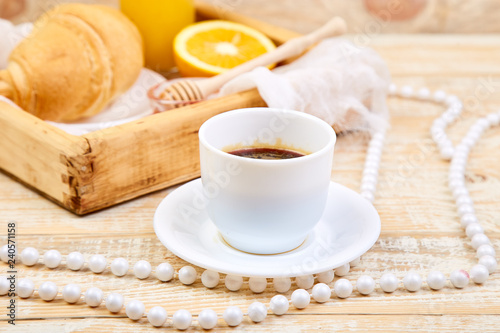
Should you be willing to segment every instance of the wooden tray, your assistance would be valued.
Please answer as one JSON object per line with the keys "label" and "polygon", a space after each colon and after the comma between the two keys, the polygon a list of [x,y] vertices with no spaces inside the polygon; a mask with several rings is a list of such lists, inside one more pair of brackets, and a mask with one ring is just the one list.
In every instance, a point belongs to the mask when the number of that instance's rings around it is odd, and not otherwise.
{"label": "wooden tray", "polygon": [[[67,209],[77,214],[85,214],[161,189],[198,177],[199,173],[198,129],[204,121],[219,113],[238,108],[266,106],[256,89],[150,116],[125,124],[79,136],[74,136],[50,125],[26,112],[21,111],[0,101],[0,167],[5,173],[37,191]],[[199,19],[221,18],[246,24],[262,31],[279,44],[299,34],[269,24],[200,2],[196,4]]]}

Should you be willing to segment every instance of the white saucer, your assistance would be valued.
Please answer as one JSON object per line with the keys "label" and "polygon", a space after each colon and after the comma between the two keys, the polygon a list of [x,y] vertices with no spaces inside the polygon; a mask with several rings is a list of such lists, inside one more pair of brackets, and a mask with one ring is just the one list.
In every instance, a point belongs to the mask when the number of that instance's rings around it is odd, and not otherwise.
{"label": "white saucer", "polygon": [[258,255],[241,252],[229,246],[222,238],[204,210],[195,208],[200,207],[200,203],[193,200],[202,189],[201,179],[197,179],[183,185],[164,198],[158,207],[154,216],[154,229],[161,242],[175,255],[197,266],[227,274],[261,277],[288,277],[319,273],[338,267],[359,257],[371,248],[378,238],[381,230],[380,218],[372,204],[353,191],[339,184],[331,182],[327,207],[320,221],[301,246],[289,252],[273,255]]}

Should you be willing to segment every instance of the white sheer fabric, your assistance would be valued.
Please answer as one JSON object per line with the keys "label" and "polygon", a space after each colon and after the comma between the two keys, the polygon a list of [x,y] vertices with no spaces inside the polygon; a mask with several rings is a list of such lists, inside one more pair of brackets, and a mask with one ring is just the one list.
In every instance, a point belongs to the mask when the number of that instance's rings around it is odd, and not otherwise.
{"label": "white sheer fabric", "polygon": [[269,107],[285,108],[306,112],[321,118],[338,129],[349,130],[366,130],[371,131],[382,128],[388,124],[388,111],[386,103],[387,89],[390,83],[390,76],[387,66],[380,56],[373,50],[365,47],[361,48],[344,39],[332,38],[324,41],[297,60],[287,65],[279,67],[271,71],[266,68],[261,67],[240,76],[227,83],[219,92],[219,96],[246,90],[256,86]]}

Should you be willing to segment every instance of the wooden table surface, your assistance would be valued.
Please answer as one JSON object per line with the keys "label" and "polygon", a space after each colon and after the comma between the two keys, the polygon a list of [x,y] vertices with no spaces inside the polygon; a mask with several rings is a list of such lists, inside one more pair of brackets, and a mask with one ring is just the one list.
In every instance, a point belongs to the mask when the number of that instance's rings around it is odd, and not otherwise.
{"label": "wooden table surface", "polygon": [[[460,226],[453,199],[447,187],[448,162],[441,161],[428,135],[432,120],[443,111],[441,107],[428,103],[390,98],[389,103],[393,125],[388,133],[381,164],[379,188],[374,204],[382,219],[382,232],[374,247],[363,256],[361,263],[346,276],[353,284],[361,274],[368,274],[378,280],[384,272],[394,272],[401,280],[407,271],[414,270],[425,276],[432,270],[440,270],[447,275],[454,269],[468,269],[476,263],[474,251]],[[441,291],[430,291],[426,284],[419,292],[409,293],[400,288],[392,294],[383,293],[377,283],[376,291],[369,296],[362,296],[356,292],[348,299],[333,298],[325,304],[312,303],[304,310],[291,309],[285,316],[269,315],[263,323],[253,324],[246,318],[238,328],[228,328],[221,318],[215,331],[274,331],[278,332],[341,331],[375,331],[498,332],[500,325],[500,274],[495,271],[484,285],[470,284],[460,291],[449,284]],[[155,236],[152,221],[156,207],[174,188],[167,189],[84,217],[75,216],[0,173],[0,244],[6,243],[7,222],[16,221],[18,249],[33,246],[43,253],[49,249],[57,249],[64,255],[79,250],[87,258],[93,254],[102,254],[108,258],[124,257],[132,264],[144,258],[154,266],[166,261],[178,269],[187,263],[167,251]],[[364,39],[354,36],[348,36],[361,46],[372,46],[386,59],[395,83],[444,90],[464,98],[467,109],[462,118],[448,130],[455,144],[478,116],[500,109],[500,36],[494,35],[373,35]],[[68,283],[77,283],[85,290],[94,285],[106,293],[121,292],[127,300],[136,299],[143,301],[147,310],[156,305],[164,306],[169,314],[183,307],[195,314],[205,308],[211,308],[220,313],[229,305],[239,306],[244,312],[253,301],[268,303],[274,293],[270,279],[264,294],[253,294],[245,284],[240,292],[230,292],[222,284],[209,291],[198,281],[190,287],[177,282],[160,283],[154,276],[141,281],[130,275],[118,278],[107,269],[103,274],[92,274],[88,268],[75,272],[64,267],[49,269],[39,263],[32,268],[17,264],[18,278],[30,277],[37,287],[44,281],[54,281],[60,288]],[[123,310],[115,316],[103,307],[90,308],[81,301],[74,305],[67,305],[59,296],[52,302],[44,302],[38,296],[19,300],[15,327],[8,325],[5,314],[8,298],[2,295],[0,302],[0,331],[19,332],[126,332],[155,331],[144,318],[136,322],[129,321]],[[466,174],[468,187],[476,206],[477,214],[496,249],[500,250],[500,127],[487,131],[472,152]],[[360,134],[339,136],[332,179],[355,190],[359,188],[368,137]],[[6,274],[7,264],[0,263],[0,274]],[[163,330],[173,331],[169,323]],[[192,330],[202,331],[196,324]]]}

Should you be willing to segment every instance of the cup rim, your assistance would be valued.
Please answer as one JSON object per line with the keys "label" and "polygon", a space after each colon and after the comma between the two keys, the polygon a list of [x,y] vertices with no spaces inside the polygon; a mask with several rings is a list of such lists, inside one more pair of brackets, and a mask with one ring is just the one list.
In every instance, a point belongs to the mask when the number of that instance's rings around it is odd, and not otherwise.
{"label": "cup rim", "polygon": [[[329,152],[335,145],[337,136],[332,126],[323,120],[317,117],[304,112],[281,108],[256,107],[254,108],[244,108],[228,111],[214,116],[203,123],[199,130],[198,135],[200,143],[212,152],[223,157],[233,159],[237,161],[254,164],[268,165],[278,164],[282,165],[288,163],[288,164],[302,162],[312,159]],[[329,139],[326,145],[319,150],[303,156],[299,159],[295,158],[275,160],[267,159],[254,159],[230,154],[215,147],[208,142],[205,136],[208,126],[219,119],[228,115],[227,114],[257,112],[278,112],[276,111],[292,114],[296,116],[306,118],[317,123],[320,126],[324,128],[328,133]]]}

